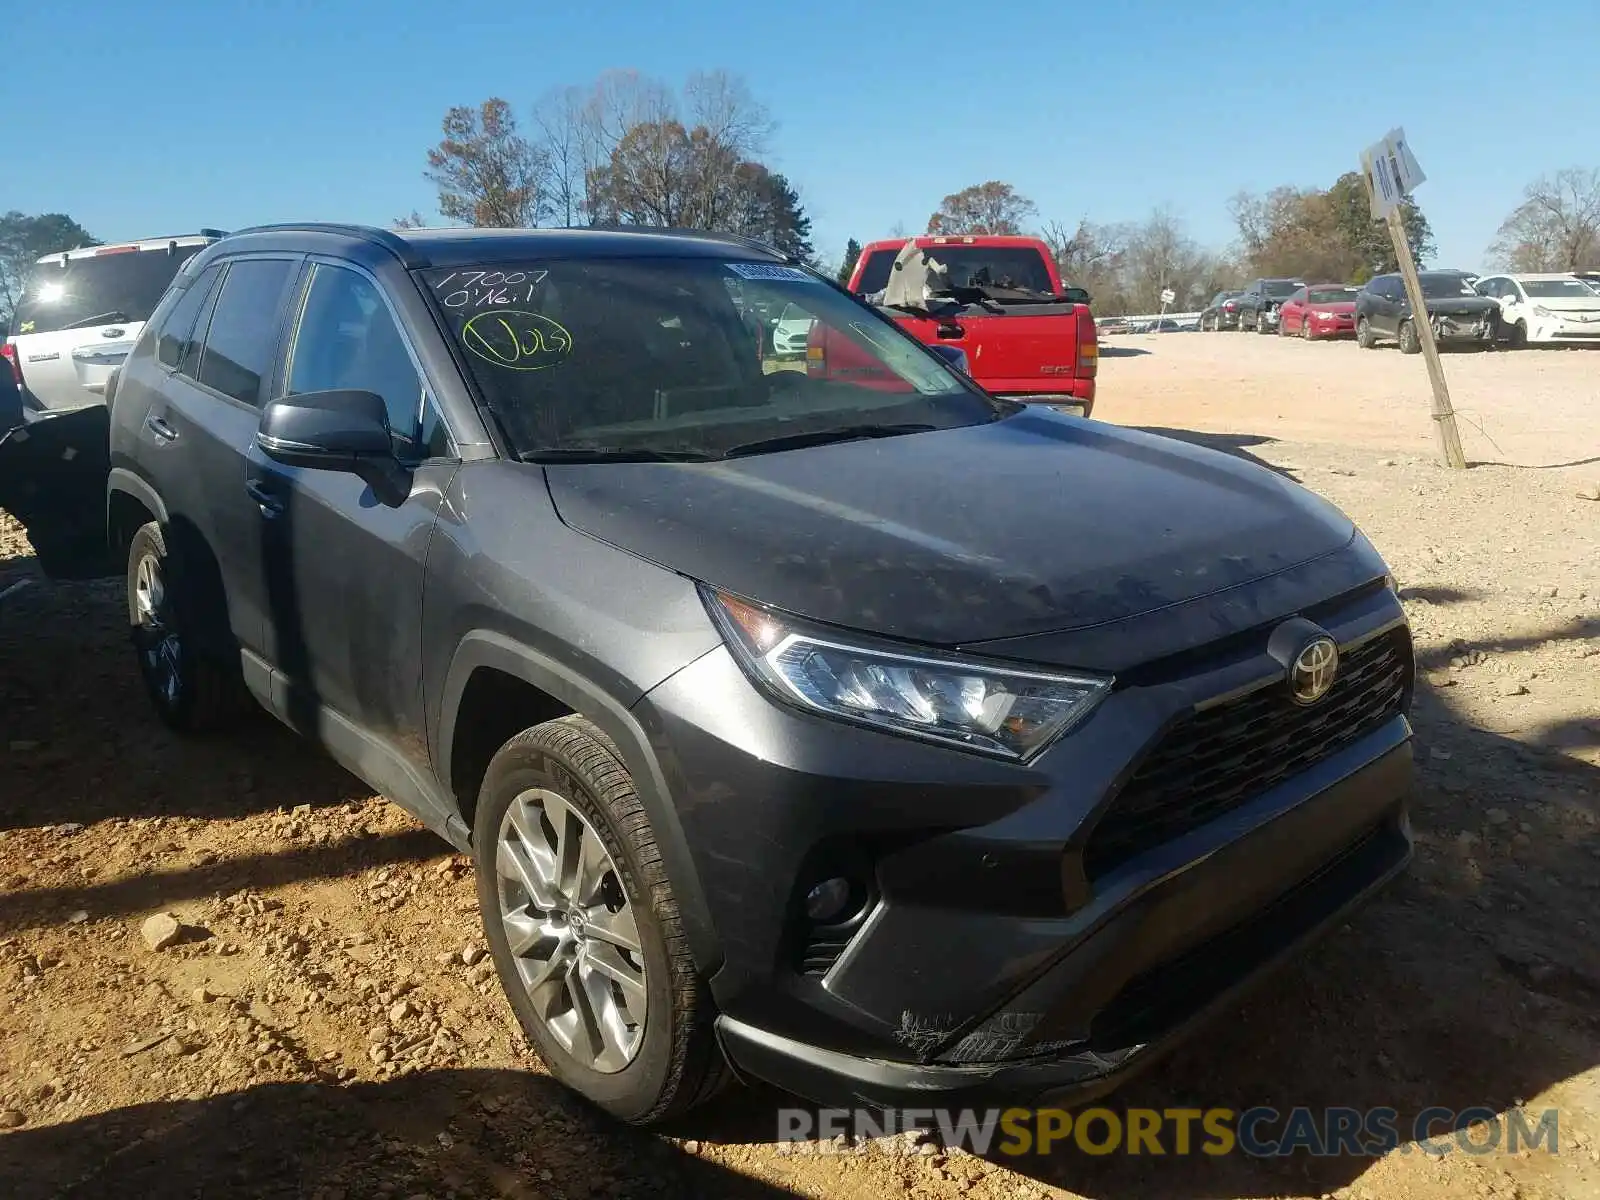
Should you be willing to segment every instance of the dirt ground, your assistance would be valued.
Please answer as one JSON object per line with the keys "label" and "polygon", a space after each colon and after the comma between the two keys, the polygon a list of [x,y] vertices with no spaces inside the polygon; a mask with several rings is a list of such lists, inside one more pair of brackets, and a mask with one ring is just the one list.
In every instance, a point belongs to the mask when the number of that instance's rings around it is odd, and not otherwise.
{"label": "dirt ground", "polygon": [[[774,1146],[780,1095],[739,1090],[663,1133],[626,1131],[586,1110],[549,1081],[517,1035],[480,948],[467,862],[266,718],[220,741],[178,741],[151,718],[126,648],[120,584],[49,585],[33,576],[25,540],[0,516],[0,595],[0,662],[0,1197],[570,1198],[643,1196],[1021,1198],[1600,1197],[1600,606],[1600,452],[1600,352],[1452,355],[1446,360],[1475,468],[1454,474],[1431,463],[1424,365],[1401,355],[1230,334],[1120,338],[1107,344],[1098,417],[1168,431],[1268,463],[1346,508],[1386,554],[1402,586],[1425,670],[1417,707],[1419,857],[1409,875],[1343,929],[1265,984],[1240,1012],[1128,1087],[1113,1103],[1134,1106],[1393,1106],[1404,1127],[1421,1108],[1559,1109],[1560,1152],[1427,1155],[1408,1143],[1383,1158],[1089,1157],[1071,1148],[1029,1160],[987,1159],[893,1137],[851,1145]],[[163,911],[180,919],[173,944],[151,950],[142,924]]]}

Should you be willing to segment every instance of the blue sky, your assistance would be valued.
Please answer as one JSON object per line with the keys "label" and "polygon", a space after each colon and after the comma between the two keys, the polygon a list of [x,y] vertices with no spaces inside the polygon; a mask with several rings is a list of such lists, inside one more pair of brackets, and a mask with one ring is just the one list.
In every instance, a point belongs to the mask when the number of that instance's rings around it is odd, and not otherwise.
{"label": "blue sky", "polygon": [[1168,204],[1199,242],[1220,247],[1233,237],[1226,205],[1232,193],[1288,183],[1326,186],[1392,125],[1403,125],[1429,179],[1416,194],[1436,232],[1439,265],[1477,267],[1498,225],[1534,176],[1567,166],[1600,164],[1595,121],[1600,25],[1577,10],[1462,0],[1362,6],[1183,3],[888,5],[811,0],[803,4],[603,1],[561,5],[403,0],[171,0],[138,9],[104,0],[16,0],[1,27],[0,108],[10,119],[0,210],[67,211],[104,240],[288,219],[349,220],[382,224],[414,208],[432,217],[435,195],[420,173],[446,107],[500,94],[525,114],[543,91],[625,66],[679,83],[692,70],[721,67],[743,74],[779,122],[768,159],[801,189],[822,254],[837,259],[845,239],[884,236],[898,223],[918,230],[944,194],[993,177],[1013,182],[1050,219],[1134,220]]}

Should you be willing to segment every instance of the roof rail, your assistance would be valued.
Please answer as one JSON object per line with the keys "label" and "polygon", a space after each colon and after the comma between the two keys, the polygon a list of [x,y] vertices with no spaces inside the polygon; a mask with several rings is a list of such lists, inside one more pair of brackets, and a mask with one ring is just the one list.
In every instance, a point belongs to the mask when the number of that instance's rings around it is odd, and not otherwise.
{"label": "roof rail", "polygon": [[570,229],[592,229],[597,231],[663,235],[719,241],[767,254],[781,261],[790,262],[796,260],[769,243],[759,239],[738,234],[694,228],[638,225],[614,223],[586,226],[569,226]]}
{"label": "roof rail", "polygon": [[248,227],[235,231],[229,236],[281,232],[303,232],[337,234],[361,240],[381,246],[401,260],[408,269],[419,269],[429,265],[426,259],[419,255],[414,247],[391,231],[376,227],[345,223],[323,222],[285,222]]}

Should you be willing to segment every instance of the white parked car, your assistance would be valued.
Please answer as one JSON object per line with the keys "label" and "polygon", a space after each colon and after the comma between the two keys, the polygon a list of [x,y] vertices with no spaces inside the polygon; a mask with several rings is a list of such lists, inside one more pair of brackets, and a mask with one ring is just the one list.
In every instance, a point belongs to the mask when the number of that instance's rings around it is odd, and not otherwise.
{"label": "white parked car", "polygon": [[1487,275],[1477,282],[1476,291],[1500,302],[1502,328],[1513,345],[1575,343],[1600,344],[1600,295],[1576,275],[1565,273]]}
{"label": "white parked car", "polygon": [[773,328],[772,338],[774,353],[778,355],[802,355],[806,353],[808,339],[813,323],[812,315],[795,304],[789,304],[783,310]]}
{"label": "white parked car", "polygon": [[61,413],[103,404],[107,379],[126,357],[182,263],[223,234],[215,229],[196,234],[98,246],[46,255],[38,260],[24,286],[3,353],[23,390],[25,405],[36,412]]}

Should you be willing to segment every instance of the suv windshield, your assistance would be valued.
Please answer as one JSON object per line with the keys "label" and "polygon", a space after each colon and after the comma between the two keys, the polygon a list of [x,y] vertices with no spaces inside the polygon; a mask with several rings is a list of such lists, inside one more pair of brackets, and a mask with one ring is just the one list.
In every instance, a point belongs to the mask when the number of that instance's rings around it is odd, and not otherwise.
{"label": "suv windshield", "polygon": [[1532,298],[1550,298],[1591,300],[1594,294],[1590,287],[1577,278],[1554,280],[1527,280],[1519,281],[1526,294]]}
{"label": "suv windshield", "polygon": [[[620,457],[715,458],[776,439],[810,442],[985,423],[1016,410],[1014,405],[985,396],[890,322],[801,269],[771,263],[693,258],[610,258],[485,264],[472,268],[421,271],[461,349],[472,380],[518,454],[526,458]],[[762,310],[815,321],[810,340],[817,355],[824,338],[852,370],[818,371],[821,361],[786,362],[767,357]]]}
{"label": "suv windshield", "polygon": [[1269,280],[1264,282],[1264,294],[1269,297],[1286,297],[1294,293],[1301,285],[1295,280]]}
{"label": "suv windshield", "polygon": [[[1037,248],[1025,246],[999,247],[936,244],[923,247],[926,257],[948,267],[950,286],[958,288],[990,287],[1020,289],[1052,296],[1053,289],[1045,262]],[[896,250],[876,250],[868,257],[857,291],[864,295],[882,291],[887,287],[892,266],[897,256]]]}
{"label": "suv windshield", "polygon": [[13,329],[18,335],[56,332],[109,313],[107,322],[141,322],[147,319],[184,262],[204,247],[188,244],[170,252],[165,248],[91,253],[82,251],[82,258],[69,255],[65,267],[54,261],[35,265],[16,312]]}
{"label": "suv windshield", "polygon": [[1425,298],[1477,297],[1479,293],[1461,275],[1424,273],[1419,276],[1422,292]]}
{"label": "suv windshield", "polygon": [[1355,287],[1316,288],[1309,293],[1309,302],[1313,304],[1328,304],[1354,301],[1358,291]]}

